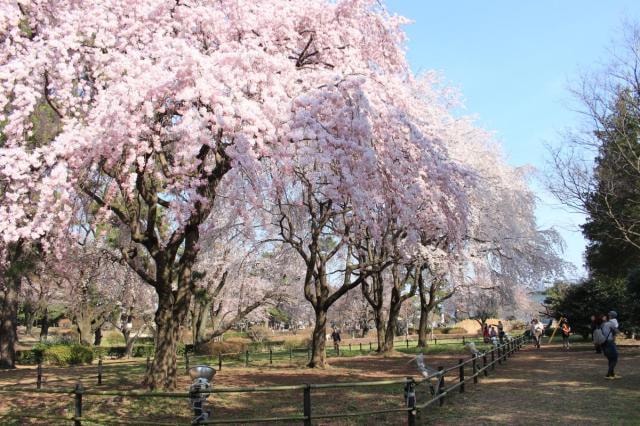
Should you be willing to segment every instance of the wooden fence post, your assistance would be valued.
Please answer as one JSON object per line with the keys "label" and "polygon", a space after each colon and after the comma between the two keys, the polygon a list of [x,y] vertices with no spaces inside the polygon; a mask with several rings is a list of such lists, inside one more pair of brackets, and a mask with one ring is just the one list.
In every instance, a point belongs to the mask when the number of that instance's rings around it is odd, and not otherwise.
{"label": "wooden fence post", "polygon": [[103,366],[103,362],[102,358],[100,358],[98,364],[98,385],[102,385],[102,380]]}
{"label": "wooden fence post", "polygon": [[412,377],[407,377],[407,381],[405,385],[405,397],[408,409],[407,411],[408,419],[408,426],[415,426],[416,422],[416,405],[415,382]]}
{"label": "wooden fence post", "polygon": [[434,345],[437,345],[437,338],[434,337]]}
{"label": "wooden fence post", "polygon": [[249,352],[247,349],[245,352],[245,366],[248,367],[249,363]]}
{"label": "wooden fence post", "polygon": [[475,355],[473,355],[472,363],[473,379],[474,384],[476,384],[478,383],[477,364],[477,356]]}
{"label": "wooden fence post", "polygon": [[75,389],[74,388],[75,401],[74,405],[75,409],[74,422],[74,426],[82,426],[81,416],[82,418],[82,402],[83,388],[81,383],[77,383]]}
{"label": "wooden fence post", "polygon": [[492,370],[495,370],[495,347],[491,352],[491,364]]}
{"label": "wooden fence post", "polygon": [[483,372],[485,377],[488,376],[487,363],[487,357],[486,353],[483,353]]}
{"label": "wooden fence post", "polygon": [[150,358],[151,357],[147,356],[146,363],[146,370],[149,371],[150,365]]}
{"label": "wooden fence post", "polygon": [[291,362],[292,359],[292,348],[289,348],[289,356]]}
{"label": "wooden fence post", "polygon": [[41,362],[38,362],[37,369],[37,380],[36,384],[37,389],[41,389],[42,385],[42,366]]}
{"label": "wooden fence post", "polygon": [[[438,369],[439,373],[439,377],[437,393],[441,395],[444,391],[445,384],[444,373],[444,367],[439,365]],[[439,404],[441,407],[444,403],[444,397],[439,398]]]}
{"label": "wooden fence post", "polygon": [[406,347],[408,350],[409,346],[409,341],[410,340],[406,339]]}
{"label": "wooden fence post", "polygon": [[309,384],[306,384],[304,389],[303,400],[303,412],[305,417],[304,424],[306,426],[311,426],[312,422],[311,421],[311,388]]}
{"label": "wooden fence post", "polygon": [[185,372],[187,372],[188,374],[189,366],[189,357],[188,352],[185,347],[185,354],[184,352],[185,360]]}
{"label": "wooden fence post", "polygon": [[352,346],[350,342],[349,344],[349,350],[350,354],[352,350]]}
{"label": "wooden fence post", "polygon": [[459,392],[462,393],[466,392],[465,391],[465,384],[464,365],[464,361],[463,359],[459,359],[459,381],[461,384],[459,388]]}
{"label": "wooden fence post", "polygon": [[497,358],[498,364],[501,364],[502,362],[501,346],[499,344],[496,349],[497,349]]}
{"label": "wooden fence post", "polygon": [[362,342],[359,343],[360,352],[362,353]]}
{"label": "wooden fence post", "polygon": [[219,352],[218,358],[218,362],[219,372],[222,368],[222,354],[223,353]]}
{"label": "wooden fence post", "polygon": [[466,344],[466,340],[464,335],[463,334],[462,341],[463,345]]}
{"label": "wooden fence post", "polygon": [[370,340],[369,345],[370,347],[370,351],[372,351],[372,343]]}
{"label": "wooden fence post", "polygon": [[273,363],[272,353],[272,349],[273,348],[269,347],[269,361],[271,366]]}

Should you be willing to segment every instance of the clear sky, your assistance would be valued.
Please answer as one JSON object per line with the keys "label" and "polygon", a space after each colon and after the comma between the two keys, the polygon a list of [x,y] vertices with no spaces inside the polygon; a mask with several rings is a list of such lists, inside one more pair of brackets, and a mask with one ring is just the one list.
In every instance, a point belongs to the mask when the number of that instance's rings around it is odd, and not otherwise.
{"label": "clear sky", "polygon": [[[640,20],[640,0],[545,0],[527,1],[505,0],[451,0],[447,1],[387,0],[386,8],[412,20],[413,24],[405,27],[409,37],[408,56],[414,72],[433,69],[441,71],[450,84],[460,89],[465,101],[466,113],[476,115],[480,125],[496,133],[511,164],[516,166],[531,164],[541,173],[548,169],[548,154],[544,144],[560,144],[562,130],[580,125],[582,119],[575,110],[576,104],[568,90],[584,71],[597,69],[606,62],[612,42],[620,39],[624,20]],[[560,231],[567,244],[565,258],[577,267],[577,275],[584,274],[582,255],[586,244],[578,228],[584,217],[566,211],[544,190],[541,182],[533,181],[532,185],[539,197],[538,220],[541,227],[553,226]]]}

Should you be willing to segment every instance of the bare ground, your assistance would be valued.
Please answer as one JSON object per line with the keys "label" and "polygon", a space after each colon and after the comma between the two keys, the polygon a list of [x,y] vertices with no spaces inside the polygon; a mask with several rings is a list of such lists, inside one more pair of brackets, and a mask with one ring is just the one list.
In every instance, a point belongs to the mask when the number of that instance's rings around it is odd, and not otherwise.
{"label": "bare ground", "polygon": [[444,406],[421,418],[421,422],[442,425],[487,425],[494,424],[517,425],[640,425],[640,347],[620,346],[620,359],[616,372],[623,378],[614,381],[605,379],[607,360],[602,354],[596,354],[591,345],[575,345],[568,351],[563,351],[559,345],[544,346],[539,350],[529,347],[515,355],[494,374],[480,380],[480,385],[468,387],[469,391],[450,400]]}
{"label": "bare ground", "polygon": [[[502,424],[515,425],[538,424],[608,424],[640,425],[637,406],[640,402],[640,347],[622,347],[618,372],[624,378],[614,381],[605,381],[606,359],[601,355],[595,354],[588,345],[579,345],[564,353],[556,344],[538,350],[527,348],[517,353],[485,377],[480,377],[478,385],[468,384],[464,394],[455,394],[447,399],[443,407],[434,406],[420,413],[419,424],[457,425],[468,424]],[[407,363],[410,356],[399,354],[388,358],[370,355],[330,360],[332,367],[320,370],[310,370],[303,367],[303,360],[282,363],[271,367],[225,368],[215,377],[215,386],[232,387],[370,381],[417,376],[416,366]],[[99,418],[103,416],[154,421],[158,424],[187,422],[190,416],[185,399],[139,399],[135,398],[84,396],[85,415]],[[211,396],[215,419],[284,416],[302,414],[302,390],[280,392],[265,392],[246,394],[223,393]],[[403,407],[402,385],[388,385],[372,387],[312,390],[313,410],[315,414],[352,412]],[[72,387],[79,378],[87,389],[122,390],[139,389],[145,363],[110,362],[105,368],[104,385],[96,386],[96,366],[45,369],[46,388]],[[72,415],[73,401],[68,395],[14,395],[0,394],[0,413],[35,413],[68,416]],[[313,423],[324,425],[406,424],[406,415],[400,414],[359,417],[339,420],[321,420]],[[35,386],[35,370],[22,368],[17,370],[0,372],[0,386]],[[432,366],[451,366],[467,354],[461,347],[455,354],[428,355],[427,362]],[[190,381],[183,373],[179,380],[178,389],[186,390]],[[26,420],[11,420],[0,416],[0,424],[27,424]],[[418,403],[429,399],[424,387],[418,387]],[[30,424],[55,424],[51,421],[36,420]],[[448,377],[447,382],[452,383],[456,377]]]}

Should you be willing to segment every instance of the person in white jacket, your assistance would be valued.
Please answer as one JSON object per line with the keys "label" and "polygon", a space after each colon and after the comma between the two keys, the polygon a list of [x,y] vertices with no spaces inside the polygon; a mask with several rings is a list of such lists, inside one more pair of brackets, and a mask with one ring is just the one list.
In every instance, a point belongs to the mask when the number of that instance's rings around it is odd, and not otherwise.
{"label": "person in white jacket", "polygon": [[544,326],[539,320],[534,318],[531,322],[531,335],[533,339],[534,343],[535,348],[540,348],[541,339],[544,332]]}

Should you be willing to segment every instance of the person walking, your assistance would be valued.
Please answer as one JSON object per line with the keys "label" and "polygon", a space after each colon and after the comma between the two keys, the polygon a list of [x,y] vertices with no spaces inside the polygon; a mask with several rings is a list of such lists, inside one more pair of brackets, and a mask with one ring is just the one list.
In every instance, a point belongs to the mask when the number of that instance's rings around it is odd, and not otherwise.
{"label": "person walking", "polygon": [[534,318],[531,322],[531,335],[533,338],[534,342],[534,346],[539,349],[540,347],[541,340],[544,330],[544,325],[538,320]]}
{"label": "person walking", "polygon": [[566,319],[564,319],[561,326],[561,330],[563,341],[563,349],[566,350],[570,349],[569,338],[571,333],[571,329]]}
{"label": "person walking", "polygon": [[334,329],[331,335],[331,337],[333,341],[334,349],[339,356],[339,348],[341,340],[341,338],[340,333],[338,329]]}
{"label": "person walking", "polygon": [[604,355],[608,361],[608,370],[605,379],[618,379],[622,377],[615,374],[615,370],[618,360],[618,352],[615,340],[618,330],[617,312],[612,310],[606,315],[606,321],[602,324],[600,328],[604,337],[604,342],[601,346]]}
{"label": "person walking", "polygon": [[484,343],[488,343],[490,342],[489,327],[487,324],[485,324],[483,330],[483,337]]}
{"label": "person walking", "polygon": [[497,330],[498,328],[498,336],[501,344],[503,343],[505,335],[504,328],[504,327],[501,321],[498,321]]}

